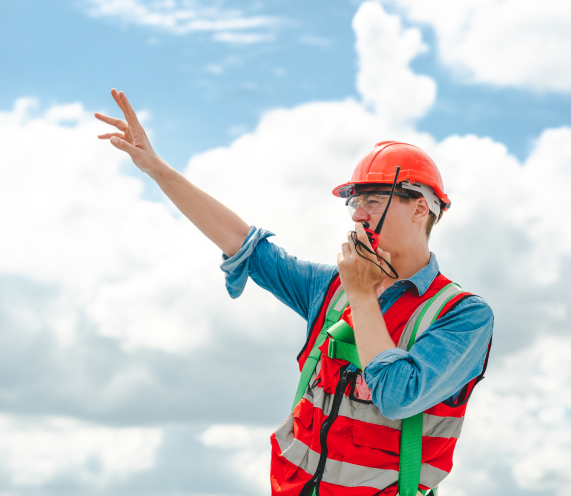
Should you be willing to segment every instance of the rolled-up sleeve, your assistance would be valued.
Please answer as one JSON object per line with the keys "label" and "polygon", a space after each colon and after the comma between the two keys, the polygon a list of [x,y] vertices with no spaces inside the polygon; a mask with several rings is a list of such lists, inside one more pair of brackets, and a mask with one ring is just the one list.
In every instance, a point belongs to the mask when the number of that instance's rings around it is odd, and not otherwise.
{"label": "rolled-up sleeve", "polygon": [[481,297],[471,296],[464,300],[447,314],[433,323],[419,338],[409,352],[398,348],[386,350],[375,357],[364,370],[364,378],[372,393],[372,399],[383,415],[391,419],[400,419],[409,417],[427,409],[454,395],[466,384],[482,372],[484,363],[493,329],[493,314],[487,303]]}
{"label": "rolled-up sleeve", "polygon": [[252,226],[239,251],[231,257],[222,253],[223,261],[221,265],[221,269],[225,274],[225,280],[226,288],[230,296],[234,299],[239,297],[242,293],[246,285],[249,274],[250,257],[254,251],[259,242],[275,234],[270,231],[258,228]]}
{"label": "rolled-up sleeve", "polygon": [[268,237],[275,236],[272,232],[252,226],[240,250],[230,258],[223,254],[223,261],[221,268],[225,274],[226,287],[231,297],[236,298],[242,294],[249,276],[261,287],[269,291],[277,298],[307,320],[312,309],[337,270],[335,266],[315,263],[299,260],[294,256],[290,255],[282,248],[268,241]]}

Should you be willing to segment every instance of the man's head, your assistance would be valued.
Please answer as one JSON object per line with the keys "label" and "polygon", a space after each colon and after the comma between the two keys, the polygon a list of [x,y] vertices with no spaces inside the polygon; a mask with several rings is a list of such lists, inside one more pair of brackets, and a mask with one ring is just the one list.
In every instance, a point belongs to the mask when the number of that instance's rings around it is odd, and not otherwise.
{"label": "man's head", "polygon": [[396,142],[381,142],[359,162],[350,181],[337,187],[332,194],[346,199],[354,222],[367,222],[374,229],[385,208],[398,165],[402,168],[398,178],[399,182],[395,191],[395,200],[389,210],[382,233],[384,249],[390,251],[389,244],[401,250],[407,243],[427,243],[432,227],[440,220],[443,211],[450,207],[450,201],[444,193],[441,176],[435,164],[426,153],[412,145]]}

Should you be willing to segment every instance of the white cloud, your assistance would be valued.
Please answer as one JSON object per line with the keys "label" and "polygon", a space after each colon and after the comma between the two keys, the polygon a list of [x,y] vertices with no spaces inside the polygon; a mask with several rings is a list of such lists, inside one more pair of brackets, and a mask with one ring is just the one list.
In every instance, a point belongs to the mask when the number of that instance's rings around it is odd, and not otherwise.
{"label": "white cloud", "polygon": [[111,482],[151,468],[155,462],[155,455],[162,439],[162,432],[160,428],[109,428],[72,419],[59,417],[26,418],[4,415],[0,415],[0,461],[4,469],[9,469],[12,485],[17,486],[38,486],[48,482],[56,477],[72,473],[77,478],[96,486],[104,486]]}
{"label": "white cloud", "polygon": [[[566,495],[571,481],[571,474],[568,468],[571,463],[571,397],[567,392],[571,377],[571,364],[568,359],[571,348],[571,339],[567,338],[540,337],[533,345],[503,360],[495,356],[496,365],[485,381],[478,387],[470,404],[462,438],[455,458],[457,462],[450,478],[443,483],[442,495],[478,494],[483,491],[488,494],[515,493],[519,490],[536,491],[540,494]],[[517,487],[507,491],[501,487],[502,479],[497,476],[503,472],[510,474]]]}
{"label": "white cloud", "polygon": [[241,44],[269,41],[273,39],[273,35],[266,32],[248,31],[273,28],[279,23],[276,18],[265,16],[253,16],[249,17],[236,10],[220,10],[219,8],[202,5],[196,2],[189,2],[174,0],[164,0],[152,2],[141,0],[88,0],[88,13],[93,17],[103,17],[120,20],[124,23],[157,28],[178,35],[200,32],[214,32],[213,40]]}
{"label": "white cloud", "polygon": [[540,91],[552,91],[571,92],[571,66],[565,62],[571,49],[571,4],[560,0],[548,0],[541,2],[530,0],[439,0],[428,2],[421,0],[389,0],[403,10],[411,21],[426,23],[435,30],[440,57],[446,65],[474,82],[525,88]]}
{"label": "white cloud", "polygon": [[420,30],[414,28],[404,29],[399,17],[386,15],[379,4],[372,2],[365,2],[354,17],[353,26],[357,37],[356,46],[359,57],[359,70],[357,78],[357,87],[366,105],[371,105],[379,116],[386,119],[392,126],[396,126],[401,122],[406,123],[411,120],[423,116],[433,103],[436,95],[436,82],[429,77],[416,74],[410,69],[410,62],[420,54],[426,51],[428,47],[422,42]]}
{"label": "white cloud", "polygon": [[[55,283],[63,295],[58,306],[33,317],[50,324],[62,342],[72,342],[73,324],[85,311],[99,326],[102,334],[121,339],[126,347],[147,346],[173,351],[183,351],[203,341],[205,336],[203,318],[193,315],[188,303],[201,301],[200,283],[196,278],[201,269],[200,261],[187,255],[194,243],[192,233],[184,219],[172,216],[172,209],[164,204],[146,201],[141,198],[143,187],[142,180],[120,174],[119,169],[125,158],[116,154],[107,143],[99,142],[95,136],[103,129],[79,104],[52,107],[43,115],[33,117],[23,109],[31,107],[31,100],[19,100],[13,112],[0,113],[0,128],[6,139],[0,165],[3,180],[0,186],[0,207],[6,214],[2,220],[4,241],[0,247],[0,273],[21,274],[41,283]],[[217,263],[217,254],[210,252],[212,264]],[[165,305],[173,311],[163,313]],[[197,271],[188,271],[193,265]]]}
{"label": "white cloud", "polygon": [[269,481],[270,465],[270,458],[269,439],[273,429],[232,424],[218,424],[209,427],[201,436],[201,440],[206,446],[221,449],[230,453],[229,464],[235,475],[240,479],[256,494],[267,494],[270,489]]}
{"label": "white cloud", "polygon": [[571,178],[568,165],[571,159],[571,127],[544,130],[537,140],[528,158],[521,165],[507,150],[503,145],[486,138],[450,136],[434,148],[434,155],[438,160],[452,198],[462,199],[454,204],[442,226],[445,230],[457,229],[470,223],[476,223],[485,215],[493,216],[495,223],[517,230],[528,239],[532,249],[528,252],[521,249],[521,260],[516,252],[511,262],[514,277],[519,277],[522,282],[530,278],[536,283],[543,285],[560,282],[561,264],[571,253],[571,234],[561,227],[565,221],[565,195],[551,194],[546,193],[553,183],[565,188],[571,184]]}
{"label": "white cloud", "polygon": [[230,43],[241,44],[250,44],[263,42],[268,41],[273,41],[276,37],[272,34],[264,34],[236,32],[227,31],[223,31],[214,34],[213,39],[217,41],[221,41]]}

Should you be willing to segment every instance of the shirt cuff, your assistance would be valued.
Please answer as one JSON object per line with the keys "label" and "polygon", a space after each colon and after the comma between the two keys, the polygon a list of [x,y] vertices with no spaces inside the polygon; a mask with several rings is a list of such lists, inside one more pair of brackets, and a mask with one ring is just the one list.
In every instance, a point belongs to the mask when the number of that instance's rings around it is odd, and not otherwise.
{"label": "shirt cuff", "polygon": [[407,359],[410,353],[399,348],[391,348],[393,349],[384,350],[376,356],[373,359],[365,368],[363,372],[363,378],[369,387],[374,383],[378,381],[383,373],[385,368],[398,360]]}
{"label": "shirt cuff", "polygon": [[249,270],[249,258],[254,251],[258,243],[264,239],[276,235],[269,231],[252,226],[239,251],[231,257],[222,254],[223,261],[220,267],[225,274],[225,282],[226,288],[230,296],[234,299],[239,297],[242,293],[245,287],[248,278]]}

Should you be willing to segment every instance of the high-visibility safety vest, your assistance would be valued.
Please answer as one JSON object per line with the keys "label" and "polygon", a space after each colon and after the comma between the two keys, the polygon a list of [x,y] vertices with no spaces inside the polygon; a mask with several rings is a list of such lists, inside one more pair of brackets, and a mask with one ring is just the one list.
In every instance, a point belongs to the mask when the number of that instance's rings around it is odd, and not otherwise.
{"label": "high-visibility safety vest", "polygon": [[[361,368],[355,344],[347,297],[337,275],[331,282],[325,298],[298,359],[302,373],[292,412],[272,435],[271,483],[272,495],[296,496],[315,493],[320,496],[419,496],[438,486],[451,470],[453,453],[463,422],[467,402],[474,387],[483,377],[483,373],[466,384],[459,394],[408,419],[390,420],[371,401],[371,392],[362,378]],[[433,321],[444,315],[470,295],[439,273],[422,297],[413,289],[406,290],[383,316],[390,336],[400,349],[408,350]]]}

